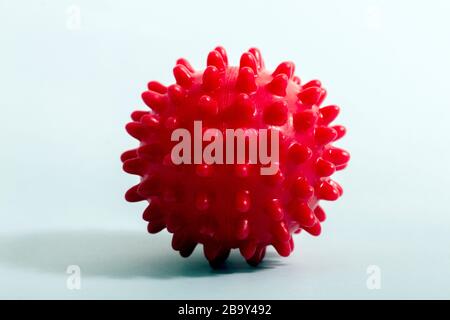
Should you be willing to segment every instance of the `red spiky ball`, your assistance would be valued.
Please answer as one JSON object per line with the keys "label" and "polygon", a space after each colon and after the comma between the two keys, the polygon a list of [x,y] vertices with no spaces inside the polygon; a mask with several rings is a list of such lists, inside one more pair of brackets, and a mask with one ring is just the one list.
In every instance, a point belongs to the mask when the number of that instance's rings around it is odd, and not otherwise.
{"label": "red spiky ball", "polygon": [[[242,255],[250,265],[256,265],[263,259],[267,245],[272,245],[281,256],[288,256],[294,248],[292,234],[304,230],[315,237],[321,233],[321,222],[325,220],[325,213],[318,204],[320,200],[335,201],[342,195],[342,188],[329,177],[336,171],[344,169],[350,157],[347,152],[331,144],[345,135],[345,128],[340,125],[329,126],[341,110],[335,105],[320,107],[327,94],[317,79],[303,84],[294,73],[294,63],[284,61],[272,72],[266,70],[259,49],[253,48],[241,56],[239,67],[229,66],[225,49],[218,47],[208,54],[206,70],[196,70],[184,59],[179,59],[173,70],[176,83],[167,87],[156,81],[148,82],[148,90],[142,94],[142,99],[151,110],[132,112],[132,121],[125,126],[129,134],[140,141],[139,147],[125,152],[121,156],[124,172],[141,176],[140,182],[127,191],[125,197],[130,202],[147,200],[149,204],[143,214],[150,233],[157,233],[165,228],[173,234],[172,247],[184,257],[189,257],[198,243],[203,244],[204,254],[214,268],[224,262],[233,248],[239,248]],[[261,176],[258,164],[231,165],[225,164],[190,164],[174,165],[171,160],[171,150],[175,143],[171,141],[171,133],[176,128],[186,128],[192,131],[193,120],[203,120],[203,127],[226,128],[266,128],[280,131],[280,160],[277,174],[270,176]]]}

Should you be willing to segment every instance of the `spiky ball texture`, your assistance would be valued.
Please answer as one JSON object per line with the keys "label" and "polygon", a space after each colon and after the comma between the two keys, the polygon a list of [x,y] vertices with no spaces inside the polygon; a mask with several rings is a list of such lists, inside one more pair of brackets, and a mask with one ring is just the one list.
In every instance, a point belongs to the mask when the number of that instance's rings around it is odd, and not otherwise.
{"label": "spiky ball texture", "polygon": [[[350,157],[346,151],[332,146],[333,142],[343,137],[345,129],[342,125],[329,125],[337,116],[340,109],[335,105],[320,107],[327,93],[318,79],[303,83],[294,74],[294,63],[284,61],[272,72],[266,69],[259,50],[254,47],[241,56],[239,67],[229,66],[226,51],[221,47],[217,47],[208,54],[206,70],[196,70],[184,59],[179,59],[173,70],[176,83],[167,87],[156,81],[149,82],[147,91],[142,94],[142,99],[151,110],[132,112],[132,121],[125,126],[128,133],[140,142],[139,147],[125,152],[121,156],[124,172],[141,176],[140,182],[127,191],[125,197],[129,202],[148,201],[149,205],[143,213],[150,233],[157,233],[165,228],[173,234],[172,247],[184,257],[188,257],[199,243],[203,245],[204,254],[214,268],[224,262],[233,248],[238,248],[243,256],[250,265],[256,265],[263,259],[267,245],[272,245],[281,256],[288,256],[294,248],[292,235],[303,230],[316,237],[321,231],[321,224],[325,219],[325,212],[318,204],[320,200],[335,201],[342,195],[342,187],[329,177],[336,171],[344,169]],[[176,128],[186,128],[191,131],[193,120],[203,120],[203,128],[266,128],[280,131],[280,157],[278,174],[270,176],[261,176],[258,164],[237,165],[217,164],[190,164],[174,165],[171,160],[171,150],[175,143],[171,141],[171,133]]]}

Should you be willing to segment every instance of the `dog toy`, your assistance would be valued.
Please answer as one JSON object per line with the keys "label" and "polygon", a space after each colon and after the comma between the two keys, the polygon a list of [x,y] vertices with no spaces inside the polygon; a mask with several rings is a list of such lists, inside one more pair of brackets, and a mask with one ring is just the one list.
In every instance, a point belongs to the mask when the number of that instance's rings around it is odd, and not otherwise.
{"label": "dog toy", "polygon": [[[314,236],[321,234],[321,224],[325,219],[325,212],[319,205],[320,200],[335,201],[344,193],[341,186],[330,178],[333,173],[346,167],[350,157],[348,152],[331,144],[344,136],[346,130],[342,125],[331,125],[341,109],[334,104],[320,107],[326,96],[326,91],[317,79],[304,83],[294,73],[294,62],[283,62],[272,72],[266,69],[259,50],[253,47],[241,56],[239,66],[230,66],[224,48],[218,46],[208,54],[206,70],[195,70],[186,59],[178,59],[172,73],[177,83],[167,86],[153,80],[148,83],[148,90],[142,93],[142,100],[151,110],[135,111],[131,114],[132,121],[126,125],[126,131],[140,142],[139,147],[122,153],[123,171],[140,176],[140,182],[126,192],[125,197],[129,202],[146,201],[150,202],[143,214],[150,233],[156,233],[166,228],[172,235],[172,247],[184,257],[188,257],[199,243],[203,245],[204,254],[212,267],[218,267],[228,258],[231,249],[237,248],[248,263],[254,267],[263,259],[268,245],[272,245],[281,256],[288,256],[294,249],[293,234],[305,231]],[[189,163],[174,159],[174,149],[180,141],[173,138],[177,128],[183,133],[195,134],[195,123],[201,123],[200,133],[205,135],[209,128],[216,128],[216,133],[223,133],[221,141],[227,138],[227,128],[246,133],[251,132],[259,139],[263,130],[277,133],[278,155],[273,173],[262,174],[263,164],[250,160],[250,151],[240,163],[224,162],[225,155],[212,154],[214,162],[207,162],[198,151],[205,152],[209,141],[219,140],[218,135],[210,134],[207,140],[203,135],[195,147],[180,152],[180,157],[197,158]],[[245,137],[245,149],[249,149],[249,135]]]}

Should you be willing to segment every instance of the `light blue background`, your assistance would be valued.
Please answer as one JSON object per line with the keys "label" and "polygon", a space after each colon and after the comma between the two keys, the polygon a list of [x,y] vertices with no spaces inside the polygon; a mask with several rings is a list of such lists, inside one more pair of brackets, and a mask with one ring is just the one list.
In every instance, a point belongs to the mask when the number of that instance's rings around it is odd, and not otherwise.
{"label": "light blue background", "polygon": [[[29,1],[1,0],[0,5],[0,132],[1,145],[0,188],[0,298],[269,298],[273,299],[308,298],[450,298],[450,211],[448,207],[450,171],[449,167],[450,65],[450,2],[446,1],[207,1]],[[137,181],[135,177],[122,173],[119,154],[137,143],[123,131],[130,112],[143,106],[139,95],[150,79],[173,83],[171,71],[176,58],[187,57],[197,69],[205,66],[207,52],[219,44],[225,46],[233,64],[237,64],[240,54],[252,46],[260,47],[269,69],[286,60],[296,61],[297,74],[304,80],[319,78],[328,90],[327,103],[337,103],[343,108],[338,123],[348,126],[348,136],[339,144],[352,152],[350,167],[336,176],[346,192],[338,202],[325,204],[328,214],[322,236],[315,238],[302,234],[296,238],[296,251],[288,258],[279,258],[271,251],[259,269],[249,269],[237,254],[231,257],[228,269],[217,272],[211,271],[198,247],[192,258],[185,260],[172,251],[168,234],[148,235],[141,213],[146,204],[128,204],[123,199],[123,192]],[[82,289],[73,291],[66,289],[67,265],[80,265],[82,272]],[[368,290],[366,270],[370,264],[381,268],[381,290]],[[71,5],[77,5],[81,14],[81,29],[67,28]]]}

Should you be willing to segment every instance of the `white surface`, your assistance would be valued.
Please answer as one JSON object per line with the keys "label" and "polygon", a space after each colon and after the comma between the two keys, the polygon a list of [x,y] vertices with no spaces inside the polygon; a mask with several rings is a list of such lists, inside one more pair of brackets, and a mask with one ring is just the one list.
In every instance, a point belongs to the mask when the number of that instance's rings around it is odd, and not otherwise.
{"label": "white surface", "polygon": [[[447,1],[418,2],[404,1],[276,1],[269,2],[154,1],[22,1],[2,0],[0,4],[0,137],[1,141],[0,194],[0,298],[382,298],[450,298],[450,216],[448,206],[449,163],[450,159],[448,124],[450,113],[449,13],[450,5]],[[232,63],[237,64],[241,53],[252,46],[260,47],[269,69],[286,59],[296,61],[298,75],[305,80],[319,77],[329,91],[327,102],[339,104],[343,109],[338,122],[347,126],[350,132],[341,144],[352,153],[352,160],[348,169],[338,175],[346,195],[336,203],[325,204],[329,217],[319,238],[302,235],[296,238],[297,251],[286,260],[271,253],[259,269],[248,268],[237,255],[233,255],[227,270],[211,271],[198,248],[191,259],[183,259],[170,249],[168,234],[148,235],[140,216],[145,204],[128,204],[123,199],[124,192],[136,179],[121,172],[120,153],[136,144],[123,130],[131,111],[143,106],[139,97],[147,82],[154,79],[171,84],[173,63],[180,56],[187,57],[197,69],[204,65],[208,51],[218,44],[226,46]],[[67,290],[67,265],[79,265],[82,271],[82,290]],[[381,290],[368,290],[366,270],[370,264],[381,268]],[[81,10],[80,29],[73,28],[73,8]]]}

